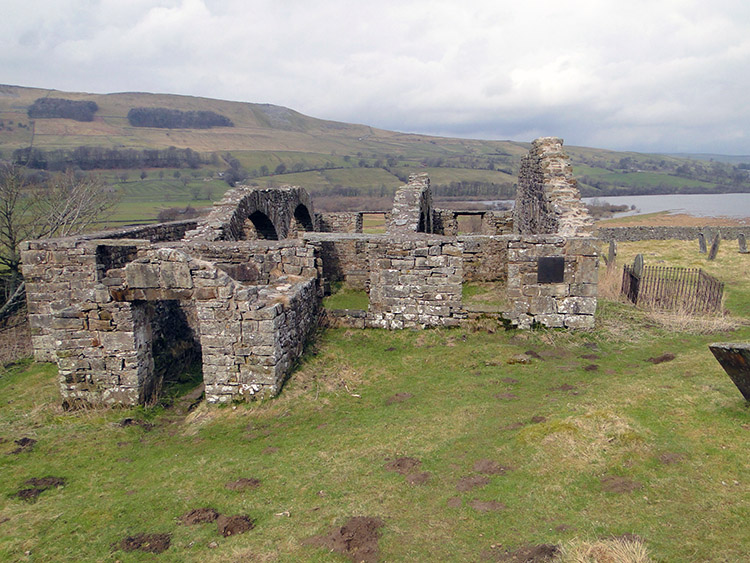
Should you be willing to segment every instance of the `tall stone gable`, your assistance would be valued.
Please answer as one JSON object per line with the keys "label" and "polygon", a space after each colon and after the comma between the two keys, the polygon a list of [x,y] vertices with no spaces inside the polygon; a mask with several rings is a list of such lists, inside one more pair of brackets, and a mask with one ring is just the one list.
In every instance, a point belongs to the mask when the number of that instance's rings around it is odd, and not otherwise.
{"label": "tall stone gable", "polygon": [[563,139],[551,137],[544,137],[535,140],[527,156],[522,159],[513,217],[515,232],[522,235],[533,235],[556,234],[562,236],[590,236],[593,226],[593,221],[581,199],[576,180],[574,179],[569,158],[562,148]]}

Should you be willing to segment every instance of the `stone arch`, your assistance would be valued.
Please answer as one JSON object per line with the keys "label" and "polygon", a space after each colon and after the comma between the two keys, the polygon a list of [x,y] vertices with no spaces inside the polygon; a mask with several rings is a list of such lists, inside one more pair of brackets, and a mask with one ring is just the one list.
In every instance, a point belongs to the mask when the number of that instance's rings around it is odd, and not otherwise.
{"label": "stone arch", "polygon": [[242,239],[247,240],[251,239],[278,240],[279,237],[275,226],[269,217],[263,212],[256,210],[245,219],[243,226]]}
{"label": "stone arch", "polygon": [[302,187],[284,186],[276,188],[252,188],[245,185],[229,191],[208,216],[201,220],[196,229],[188,233],[184,239],[209,241],[218,240],[247,240],[254,239],[281,240],[295,236],[300,231],[315,231],[315,216],[310,196]]}

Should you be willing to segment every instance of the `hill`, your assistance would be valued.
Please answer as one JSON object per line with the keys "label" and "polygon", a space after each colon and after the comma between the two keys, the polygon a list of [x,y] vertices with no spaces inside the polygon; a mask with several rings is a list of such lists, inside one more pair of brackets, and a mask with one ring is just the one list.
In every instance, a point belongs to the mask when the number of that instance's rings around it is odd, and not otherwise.
{"label": "hill", "polygon": [[[519,162],[530,146],[528,142],[459,139],[388,131],[364,125],[321,120],[280,106],[166,94],[135,93],[91,94],[0,85],[0,159],[15,160],[51,170],[72,166],[86,170],[108,170],[103,174],[123,195],[133,210],[146,201],[146,216],[159,207],[219,198],[228,185],[236,182],[289,183],[305,186],[327,208],[326,197],[340,208],[386,207],[396,187],[403,184],[412,172],[428,172],[437,198],[480,199],[512,199]],[[598,148],[567,146],[583,196],[677,193],[741,192],[750,190],[750,158],[689,155],[690,157],[612,151]],[[135,171],[141,182],[133,181],[127,171]],[[189,176],[180,172],[179,168],[193,168]],[[65,117],[45,117],[56,110]],[[137,218],[129,211],[123,219]],[[178,151],[190,149],[187,157]],[[158,181],[153,171],[159,167]]]}

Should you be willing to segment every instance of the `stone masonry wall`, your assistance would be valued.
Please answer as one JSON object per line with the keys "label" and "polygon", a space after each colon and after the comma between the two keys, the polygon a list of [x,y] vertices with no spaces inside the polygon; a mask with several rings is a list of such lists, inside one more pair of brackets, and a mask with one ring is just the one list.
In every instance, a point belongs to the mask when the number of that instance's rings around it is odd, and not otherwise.
{"label": "stone masonry wall", "polygon": [[573,177],[569,159],[562,148],[563,140],[556,138],[546,137],[534,140],[529,154],[522,159],[515,205],[513,212],[514,229],[516,233],[537,235],[542,234],[557,234],[561,236],[579,236],[590,235],[593,222],[581,200],[576,181]]}
{"label": "stone masonry wall", "polygon": [[321,232],[354,233],[362,233],[363,227],[363,213],[359,212],[331,212],[327,213],[317,213],[319,230]]}
{"label": "stone masonry wall", "polygon": [[701,232],[704,234],[706,241],[711,241],[717,232],[721,232],[721,238],[725,240],[736,240],[741,232],[746,238],[750,238],[750,226],[741,226],[737,227],[731,226],[678,227],[664,226],[635,226],[633,227],[610,227],[597,229],[595,235],[604,242],[615,241],[620,242],[650,240],[696,240]]}
{"label": "stone masonry wall", "polygon": [[[518,236],[509,240],[507,292],[512,308],[509,312],[510,320],[520,328],[529,328],[534,324],[555,328],[593,328],[597,301],[598,263],[596,238],[567,238],[549,235]],[[541,259],[560,259],[564,264],[560,281],[541,282]]]}
{"label": "stone masonry wall", "polygon": [[409,183],[396,191],[393,208],[389,219],[387,231],[391,233],[396,233],[433,232],[433,211],[431,191],[429,187],[429,179],[426,174],[415,174],[409,176]]}
{"label": "stone masonry wall", "polygon": [[339,233],[306,233],[303,239],[319,250],[318,251],[322,267],[322,274],[328,282],[343,282],[352,289],[365,290],[369,286],[370,272],[370,264],[367,243],[370,238],[368,235]]}
{"label": "stone masonry wall", "polygon": [[506,236],[491,236],[463,235],[458,237],[458,241],[462,250],[463,282],[503,282],[507,280],[508,240]]}
{"label": "stone masonry wall", "polygon": [[377,237],[368,242],[368,254],[371,260],[370,305],[367,317],[367,326],[392,329],[413,328],[422,328],[430,326],[457,326],[464,316],[461,308],[462,268],[461,250],[455,240],[438,237],[411,237],[407,240],[394,240],[388,237]]}

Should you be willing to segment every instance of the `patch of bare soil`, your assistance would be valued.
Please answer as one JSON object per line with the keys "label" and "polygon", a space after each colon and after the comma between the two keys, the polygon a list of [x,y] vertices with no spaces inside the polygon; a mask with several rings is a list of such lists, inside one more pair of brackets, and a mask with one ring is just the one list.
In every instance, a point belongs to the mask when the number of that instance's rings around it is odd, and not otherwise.
{"label": "patch of bare soil", "polygon": [[180,517],[180,522],[185,525],[193,525],[203,523],[213,522],[220,516],[217,510],[210,508],[200,508],[191,510]]}
{"label": "patch of bare soil", "polygon": [[481,459],[474,463],[473,470],[476,472],[484,474],[503,474],[512,469],[511,467],[504,466],[493,460],[487,459]]}
{"label": "patch of bare soil", "polygon": [[401,457],[390,461],[385,464],[385,469],[389,471],[393,471],[403,475],[411,474],[421,465],[421,461],[410,457]]}
{"label": "patch of bare soil", "polygon": [[686,458],[683,454],[671,452],[665,452],[659,456],[659,460],[662,464],[667,465],[675,464],[681,462]]}
{"label": "patch of bare soil", "polygon": [[330,551],[334,551],[350,558],[355,563],[376,563],[378,559],[378,548],[379,530],[385,523],[379,518],[361,516],[350,518],[343,526],[334,529],[326,535],[315,536],[304,541],[305,544],[325,548]]}
{"label": "patch of bare soil", "polygon": [[277,447],[271,446],[264,448],[261,453],[265,455],[268,455],[276,453],[281,450]]}
{"label": "patch of bare soil", "polygon": [[540,415],[536,415],[531,418],[531,422],[534,423],[541,423],[546,422],[547,418],[544,416]]}
{"label": "patch of bare soil", "polygon": [[460,479],[456,485],[456,489],[461,492],[465,492],[471,490],[475,488],[482,487],[489,483],[489,478],[485,476],[477,475],[475,476],[468,476]]}
{"label": "patch of bare soil", "polygon": [[116,546],[120,549],[127,552],[140,551],[157,554],[164,552],[169,548],[171,541],[171,534],[166,533],[160,534],[140,534],[122,539]]}
{"label": "patch of bare soil", "polygon": [[223,536],[226,537],[243,533],[251,530],[256,526],[252,519],[245,515],[224,516],[220,515],[216,520],[219,533]]}
{"label": "patch of bare soil", "polygon": [[512,393],[499,393],[494,395],[494,398],[504,400],[513,400],[518,399],[518,396]]}
{"label": "patch of bare soil", "polygon": [[64,486],[66,482],[65,478],[50,476],[40,478],[33,478],[28,480],[24,483],[27,487],[16,492],[14,496],[22,500],[29,501],[35,501],[41,493],[49,489]]}
{"label": "patch of bare soil", "polygon": [[469,502],[469,506],[480,512],[487,512],[504,510],[508,507],[501,502],[497,501],[485,501],[477,499],[474,499]]}
{"label": "patch of bare soil", "polygon": [[412,398],[414,396],[410,393],[406,392],[401,392],[395,394],[387,399],[386,400],[386,405],[390,405],[403,402]]}
{"label": "patch of bare soil", "polygon": [[580,358],[590,360],[599,360],[600,358],[601,357],[597,354],[592,354],[584,354],[580,356]]}
{"label": "patch of bare soil", "polygon": [[463,505],[463,500],[459,497],[450,497],[446,502],[447,506],[451,508],[459,508]]}
{"label": "patch of bare soil", "polygon": [[513,378],[507,377],[501,379],[502,382],[508,384],[515,384],[519,382],[519,380]]}
{"label": "patch of bare soil", "polygon": [[34,438],[23,437],[22,438],[14,440],[15,443],[18,447],[9,453],[11,455],[16,455],[22,453],[31,451],[37,442]]}
{"label": "patch of bare soil", "polygon": [[577,388],[574,386],[566,383],[562,385],[557,387],[553,387],[552,390],[556,391],[573,392],[577,391]]}
{"label": "patch of bare soil", "polygon": [[642,488],[642,484],[638,482],[625,477],[610,475],[601,478],[600,481],[603,491],[615,493],[629,493]]}
{"label": "patch of bare soil", "polygon": [[502,550],[502,548],[498,548],[487,553],[486,559],[500,563],[545,563],[552,562],[559,553],[560,549],[557,545],[549,544],[539,544],[521,546],[514,550]]}
{"label": "patch of bare soil", "polygon": [[587,365],[583,368],[585,372],[586,371],[590,372],[593,371],[598,371],[599,367],[597,364],[591,364]]}
{"label": "patch of bare soil", "polygon": [[535,359],[543,359],[543,358],[540,354],[533,350],[526,350],[525,355]]}
{"label": "patch of bare soil", "polygon": [[659,356],[649,358],[645,361],[655,364],[655,365],[674,360],[677,357],[671,353],[665,353]]}
{"label": "patch of bare soil", "polygon": [[419,472],[417,473],[411,473],[405,476],[406,482],[412,485],[422,485],[428,482],[431,476],[430,472]]}
{"label": "patch of bare soil", "polygon": [[261,483],[260,479],[252,478],[241,478],[237,480],[229,482],[225,484],[225,488],[234,491],[241,491],[245,490],[259,487]]}
{"label": "patch of bare soil", "polygon": [[126,418],[119,422],[119,426],[124,427],[135,427],[135,426],[143,428],[145,431],[149,431],[153,429],[154,425],[151,423],[142,420],[130,418]]}

